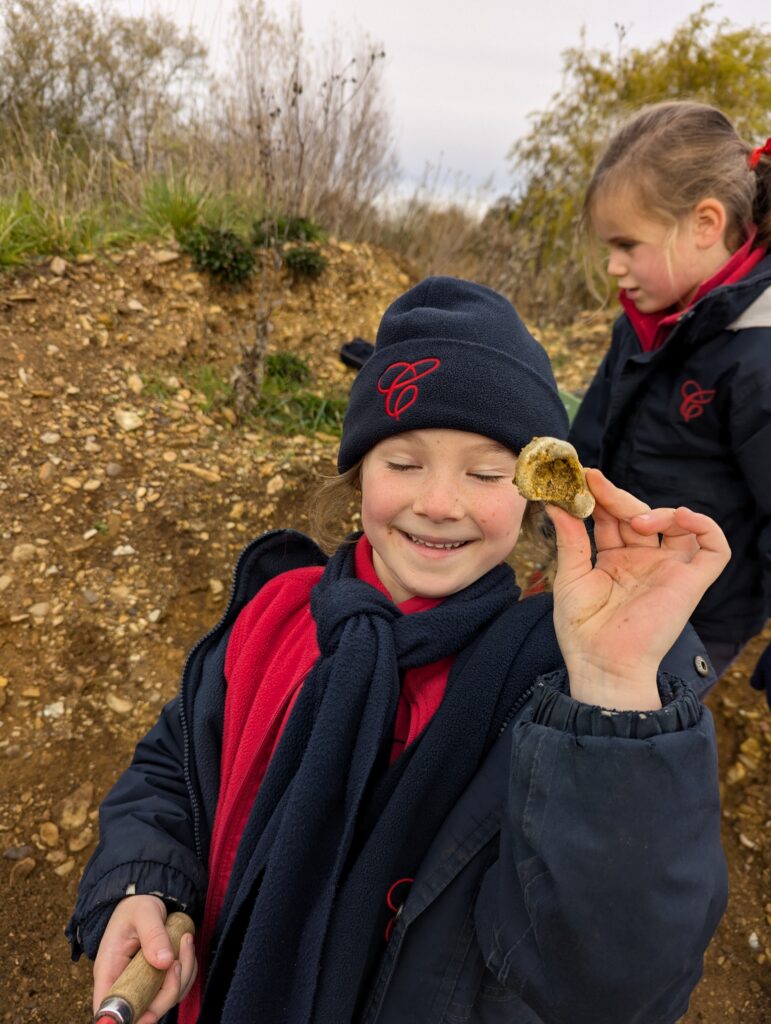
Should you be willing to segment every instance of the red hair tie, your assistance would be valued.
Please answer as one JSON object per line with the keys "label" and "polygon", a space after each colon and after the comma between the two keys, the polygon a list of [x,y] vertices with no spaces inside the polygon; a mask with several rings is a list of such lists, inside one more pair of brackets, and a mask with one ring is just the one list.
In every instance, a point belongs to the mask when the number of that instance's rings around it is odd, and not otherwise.
{"label": "red hair tie", "polygon": [[754,170],[758,165],[762,155],[771,155],[771,136],[764,145],[754,148],[749,155],[748,162],[749,169]]}

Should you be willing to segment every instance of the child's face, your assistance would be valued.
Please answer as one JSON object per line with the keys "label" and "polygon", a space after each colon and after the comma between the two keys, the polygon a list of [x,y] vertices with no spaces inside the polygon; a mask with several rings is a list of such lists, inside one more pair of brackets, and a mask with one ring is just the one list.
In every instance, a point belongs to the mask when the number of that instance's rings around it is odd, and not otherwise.
{"label": "child's face", "polygon": [[673,233],[670,227],[637,211],[633,200],[630,196],[611,195],[597,198],[592,211],[592,223],[599,239],[608,249],[608,273],[617,279],[619,285],[641,313],[655,313],[674,307],[681,310],[688,305],[700,284],[714,273],[729,256],[723,247],[707,252],[698,242],[692,217],[683,218]]}
{"label": "child's face", "polygon": [[516,465],[515,454],[490,439],[480,435],[449,429],[429,429],[407,432],[378,443],[364,458],[362,466],[362,526],[373,548],[373,560],[376,573],[396,604],[415,596],[443,597],[464,589],[506,558],[516,543],[526,505],[512,481]]}

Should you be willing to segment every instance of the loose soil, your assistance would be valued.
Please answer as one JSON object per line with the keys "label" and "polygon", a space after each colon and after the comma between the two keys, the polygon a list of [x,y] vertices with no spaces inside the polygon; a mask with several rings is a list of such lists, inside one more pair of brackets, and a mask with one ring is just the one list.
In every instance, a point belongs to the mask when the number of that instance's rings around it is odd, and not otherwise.
{"label": "loose soil", "polygon": [[[320,282],[299,284],[267,267],[253,287],[238,292],[214,288],[176,251],[147,247],[0,276],[0,888],[3,910],[0,937],[0,1022],[90,1021],[90,964],[71,964],[63,933],[82,870],[97,840],[97,805],[175,688],[186,649],[220,615],[235,557],[248,538],[280,525],[308,529],[308,501],[321,477],[334,471],[335,438],[322,432],[286,436],[239,424],[228,406],[219,407],[193,385],[205,365],[227,377],[236,361],[237,341],[249,334],[268,285],[275,300],[270,350],[295,352],[309,363],[318,395],[343,393],[353,374],[338,361],[339,345],[357,335],[372,339],[383,307],[412,282],[410,271],[384,250],[331,242],[324,248],[331,265]],[[707,954],[705,975],[692,1000],[686,1024],[760,1024],[770,1017],[771,869],[769,762],[771,719],[763,699],[747,685],[749,671],[770,634],[756,639],[708,700],[718,728],[724,841],[731,877],[731,905]],[[562,387],[579,390],[587,384],[607,342],[607,323],[584,318],[568,331],[543,333]]]}

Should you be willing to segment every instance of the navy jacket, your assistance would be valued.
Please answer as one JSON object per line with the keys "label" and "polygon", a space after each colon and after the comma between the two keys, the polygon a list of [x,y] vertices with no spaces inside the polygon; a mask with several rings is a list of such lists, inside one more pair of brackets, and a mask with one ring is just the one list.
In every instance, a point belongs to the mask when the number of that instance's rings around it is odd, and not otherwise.
{"label": "navy jacket", "polygon": [[760,630],[771,613],[771,256],[766,256],[742,281],[714,289],[683,314],[661,349],[644,353],[628,317],[622,314],[614,326],[611,345],[576,415],[569,437],[584,464],[601,468],[612,481],[656,507],[686,505],[715,519],[723,529],[733,552],[729,565],[706,593],[691,620],[703,640],[742,643]]}
{"label": "navy jacket", "polygon": [[[726,872],[721,848],[715,740],[711,717],[682,678],[700,681],[693,662],[705,671],[692,631],[686,632],[668,655],[659,683],[665,707],[650,713],[612,713],[574,701],[568,694],[564,669],[531,682],[527,692],[433,842],[403,903],[360,1015],[360,1024],[669,1024],[682,1015],[701,972],[703,952],[726,905]],[[291,531],[276,531],[252,543],[238,561],[230,604],[221,622],[194,648],[185,664],[181,692],[138,746],[133,761],[100,807],[101,839],[81,882],[77,907],[67,930],[75,958],[83,951],[93,958],[114,904],[125,895],[153,892],[201,920],[207,881],[206,860],[217,797],[224,690],[223,665],[229,632],[243,604],[273,575],[318,559],[307,539]]]}

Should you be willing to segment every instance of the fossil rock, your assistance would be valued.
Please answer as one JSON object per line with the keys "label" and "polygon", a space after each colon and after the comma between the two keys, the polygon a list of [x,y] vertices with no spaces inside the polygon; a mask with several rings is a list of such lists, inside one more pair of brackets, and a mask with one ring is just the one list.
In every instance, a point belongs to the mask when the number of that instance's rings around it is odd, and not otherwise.
{"label": "fossil rock", "polygon": [[536,437],[519,453],[514,482],[523,497],[557,505],[578,518],[587,518],[594,509],[595,501],[585,482],[584,471],[579,461],[575,448],[567,442],[551,437]]}

